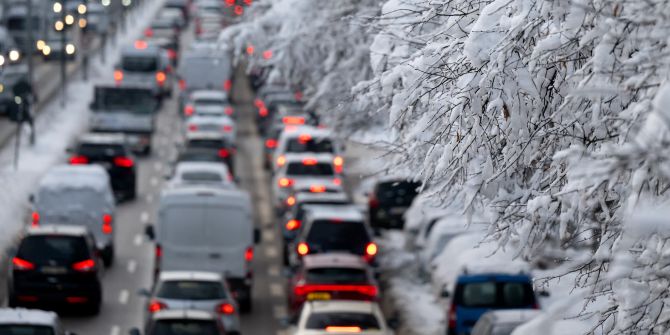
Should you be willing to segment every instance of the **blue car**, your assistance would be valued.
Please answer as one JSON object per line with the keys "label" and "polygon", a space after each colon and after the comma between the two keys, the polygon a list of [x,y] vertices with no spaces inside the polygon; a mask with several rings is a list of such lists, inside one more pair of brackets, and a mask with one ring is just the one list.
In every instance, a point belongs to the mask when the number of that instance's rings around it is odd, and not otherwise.
{"label": "blue car", "polygon": [[458,277],[453,293],[450,293],[452,300],[450,309],[448,313],[448,335],[466,335],[471,333],[472,329],[480,317],[488,311],[506,309],[535,309],[539,308],[530,275],[521,274],[477,273],[479,274],[463,274]]}

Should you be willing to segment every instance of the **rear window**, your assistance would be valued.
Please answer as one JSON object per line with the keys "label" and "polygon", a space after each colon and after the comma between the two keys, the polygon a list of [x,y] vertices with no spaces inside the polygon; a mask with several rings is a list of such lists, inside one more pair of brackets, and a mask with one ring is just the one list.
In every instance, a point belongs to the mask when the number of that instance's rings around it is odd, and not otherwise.
{"label": "rear window", "polygon": [[197,105],[202,106],[220,106],[226,103],[225,102],[225,101],[221,99],[198,99],[193,102]]}
{"label": "rear window", "polygon": [[223,160],[214,152],[190,151],[182,153],[179,157],[178,162],[220,162]]}
{"label": "rear window", "polygon": [[28,236],[21,242],[17,253],[17,257],[41,264],[45,264],[50,260],[54,260],[64,262],[74,262],[89,259],[90,257],[89,251],[84,237],[70,236]]}
{"label": "rear window", "polygon": [[417,194],[417,191],[421,184],[417,182],[399,181],[392,182],[386,182],[378,184],[376,194],[378,199],[382,201],[395,201],[399,204],[409,205]]}
{"label": "rear window", "polygon": [[108,156],[106,157],[122,156],[126,155],[126,150],[122,145],[116,144],[101,144],[85,143],[81,143],[78,149],[78,153],[84,156],[93,157]]}
{"label": "rear window", "polygon": [[191,320],[158,320],[148,333],[151,335],[216,335],[220,334],[217,325],[215,321]]}
{"label": "rear window", "polygon": [[487,282],[482,282],[462,283],[457,286],[455,300],[457,304],[464,307],[481,308],[520,308],[532,306],[535,302],[535,296],[531,284],[526,282],[503,282],[489,281]]}
{"label": "rear window", "polygon": [[293,163],[289,163],[287,169],[287,175],[296,176],[334,176],[334,171],[332,165],[328,163],[319,163],[311,165],[307,165],[301,162],[295,162]]}
{"label": "rear window", "polygon": [[157,102],[151,90],[138,88],[95,87],[95,98],[93,104],[93,108],[107,112],[121,111],[122,112],[132,112],[140,114],[149,114],[154,112]]}
{"label": "rear window", "polygon": [[301,141],[301,140],[297,138],[288,140],[286,152],[293,153],[303,153],[307,152],[318,153],[332,153],[334,152],[332,140],[328,139],[314,139],[305,141]]}
{"label": "rear window", "polygon": [[365,269],[346,268],[316,268],[312,269],[309,269],[306,274],[306,279],[308,283],[327,284],[341,284],[348,283],[355,284],[368,283],[368,277]]}
{"label": "rear window", "polygon": [[198,139],[196,140],[191,140],[188,142],[188,146],[192,148],[218,149],[226,146],[226,145],[225,141],[219,140],[212,140]]}
{"label": "rear window", "polygon": [[0,334],[5,335],[53,335],[54,333],[53,328],[47,326],[25,325],[0,325]]}
{"label": "rear window", "polygon": [[335,251],[346,251],[358,254],[364,252],[366,245],[370,242],[370,238],[366,229],[362,222],[356,222],[332,220],[318,220],[313,223],[306,239],[311,249],[316,252]]}
{"label": "rear window", "polygon": [[157,292],[157,296],[160,298],[182,300],[212,300],[225,299],[226,297],[225,291],[223,286],[220,282],[202,281],[166,281],[161,284]]}
{"label": "rear window", "polygon": [[314,313],[309,316],[306,326],[307,329],[317,329],[322,330],[331,327],[358,327],[362,330],[370,330],[381,329],[377,319],[373,314],[365,313],[335,312],[337,313]]}
{"label": "rear window", "polygon": [[205,183],[212,182],[222,182],[223,180],[220,174],[211,172],[186,172],[181,174],[181,179],[185,181],[190,182],[196,183],[201,182]]}
{"label": "rear window", "polygon": [[153,72],[158,70],[158,62],[156,57],[138,56],[125,56],[122,60],[122,66],[121,66],[124,71],[135,72]]}

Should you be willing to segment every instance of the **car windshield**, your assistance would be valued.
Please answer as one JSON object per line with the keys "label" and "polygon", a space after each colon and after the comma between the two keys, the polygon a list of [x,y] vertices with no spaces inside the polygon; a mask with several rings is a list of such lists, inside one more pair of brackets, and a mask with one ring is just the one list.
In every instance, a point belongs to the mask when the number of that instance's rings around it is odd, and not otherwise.
{"label": "car windshield", "polygon": [[315,252],[340,251],[345,251],[360,254],[364,251],[366,246],[370,241],[367,230],[362,222],[333,220],[318,220],[313,223],[307,236],[306,241]]}
{"label": "car windshield", "polygon": [[222,182],[223,180],[222,176],[219,173],[202,171],[196,172],[185,172],[181,174],[181,180],[191,183],[203,183]]}
{"label": "car windshield", "polygon": [[410,205],[416,195],[421,184],[417,182],[401,181],[395,181],[391,182],[386,182],[380,183],[377,187],[376,195],[379,200],[385,202],[393,202],[399,205]]}
{"label": "car windshield", "polygon": [[334,171],[332,165],[328,163],[305,164],[301,162],[288,163],[286,175],[295,176],[334,176]]}
{"label": "car windshield", "polygon": [[28,236],[21,242],[17,253],[17,257],[41,264],[46,264],[51,260],[62,262],[74,262],[88,259],[90,257],[84,237],[72,236]]}
{"label": "car windshield", "polygon": [[287,144],[286,152],[291,153],[303,153],[307,152],[316,153],[333,153],[334,151],[332,141],[329,139],[321,139],[301,140],[297,138],[295,139],[290,139]]}
{"label": "car windshield", "polygon": [[362,330],[371,330],[380,329],[380,325],[377,319],[373,314],[367,313],[341,312],[333,312],[329,313],[312,313],[307,320],[306,327],[308,329],[316,329],[321,330],[326,329],[329,327],[358,327]]}
{"label": "car windshield", "polygon": [[53,328],[48,326],[28,325],[10,325],[4,324],[0,326],[0,334],[5,335],[53,335],[54,333]]}
{"label": "car windshield", "polygon": [[216,335],[220,334],[217,325],[215,321],[195,320],[158,320],[147,334],[153,335]]}
{"label": "car windshield", "polygon": [[88,143],[82,143],[77,150],[78,154],[91,158],[113,157],[126,155],[126,151],[123,145],[117,144]]}
{"label": "car windshield", "polygon": [[121,66],[122,70],[132,72],[154,72],[158,70],[158,62],[156,57],[152,56],[124,56],[122,59],[122,64]]}
{"label": "car windshield", "polygon": [[324,284],[328,283],[337,284],[347,283],[356,284],[367,283],[368,279],[367,272],[363,269],[334,267],[332,268],[317,268],[309,269],[306,274],[306,281],[310,283]]}
{"label": "car windshield", "polygon": [[465,307],[480,308],[518,308],[531,307],[535,302],[535,298],[531,284],[528,282],[504,282],[488,281],[486,282],[478,282],[462,283],[457,285],[455,301],[460,305]]}
{"label": "car windshield", "polygon": [[223,285],[219,282],[205,281],[165,281],[160,286],[157,292],[157,297],[166,299],[187,300],[217,300],[227,298],[225,292]]}
{"label": "car windshield", "polygon": [[151,90],[138,88],[101,87],[95,88],[95,98],[93,105],[93,110],[103,110],[107,112],[114,111],[128,111],[140,114],[149,114],[155,111],[157,102]]}

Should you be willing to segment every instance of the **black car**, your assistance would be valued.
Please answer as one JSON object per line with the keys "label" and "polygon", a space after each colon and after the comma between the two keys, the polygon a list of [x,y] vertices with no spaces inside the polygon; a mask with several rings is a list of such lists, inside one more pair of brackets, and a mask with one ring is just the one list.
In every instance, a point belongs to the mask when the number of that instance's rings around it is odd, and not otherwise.
{"label": "black car", "polygon": [[189,134],[186,142],[185,151],[194,150],[208,151],[219,156],[226,164],[230,172],[234,175],[234,158],[236,151],[234,144],[217,134],[211,134],[213,135],[196,133],[194,134]]}
{"label": "black car", "polygon": [[106,169],[110,177],[112,188],[117,198],[122,199],[134,199],[136,196],[136,182],[137,172],[135,164],[135,159],[130,150],[127,144],[125,136],[121,134],[101,133],[91,133],[83,135],[79,138],[74,148],[68,150],[71,154],[69,159],[69,163],[74,165],[79,164],[96,164],[100,165]]}
{"label": "black car", "polygon": [[371,225],[374,229],[385,228],[395,228],[402,229],[404,225],[404,214],[418,193],[418,189],[421,187],[421,183],[409,180],[401,179],[386,179],[376,183],[372,191],[368,196],[368,206],[369,220]]}
{"label": "black car", "polygon": [[101,275],[103,266],[95,246],[94,238],[84,227],[63,225],[44,225],[27,229],[11,259],[10,277],[8,281],[9,303],[11,307],[23,306],[28,307],[54,308],[63,306],[74,307],[82,307],[84,311],[95,314],[99,312],[102,298]]}

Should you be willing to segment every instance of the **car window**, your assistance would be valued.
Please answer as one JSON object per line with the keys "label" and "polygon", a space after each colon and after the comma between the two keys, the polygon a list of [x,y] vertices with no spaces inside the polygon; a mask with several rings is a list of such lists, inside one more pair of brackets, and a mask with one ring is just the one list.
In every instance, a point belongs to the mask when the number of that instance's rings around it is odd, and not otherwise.
{"label": "car window", "polygon": [[192,148],[197,148],[218,149],[224,147],[226,145],[225,141],[219,140],[197,139],[196,139],[188,141],[188,146]]}
{"label": "car window", "polygon": [[[69,188],[65,183],[62,188],[54,189],[44,189],[40,191],[36,200],[36,207],[40,213],[41,218],[44,222],[55,221],[59,221],[62,223],[79,223],[70,221],[79,219],[77,215],[88,218],[89,216],[96,215],[96,211],[106,209],[109,203],[104,194],[92,188]],[[66,213],[70,213],[70,215],[63,215]]]}
{"label": "car window", "polygon": [[524,282],[500,282],[490,281],[488,282],[476,282],[459,284],[457,290],[455,299],[459,305],[466,307],[489,308],[516,308],[532,306],[535,302],[535,299],[531,284]]}
{"label": "car window", "polygon": [[289,139],[287,143],[286,152],[291,153],[303,153],[307,152],[318,153],[334,153],[333,142],[329,139],[323,139],[301,140],[297,138],[293,139]]}
{"label": "car window", "polygon": [[47,326],[27,325],[8,325],[4,324],[0,326],[0,334],[5,335],[54,335],[54,331],[52,327]]}
{"label": "car window", "polygon": [[121,156],[125,156],[127,153],[123,145],[119,144],[85,143],[81,143],[77,151],[81,155],[89,157],[99,157],[103,156],[112,157]]}
{"label": "car window", "polygon": [[188,182],[197,183],[201,182],[205,183],[212,182],[222,182],[223,180],[221,175],[217,173],[213,172],[205,172],[201,171],[199,172],[186,172],[181,174],[181,179]]}
{"label": "car window", "polygon": [[219,56],[214,57],[190,56],[188,55],[181,59],[180,63],[179,76],[186,82],[186,87],[190,90],[211,88],[212,89],[218,89],[222,88],[224,83],[231,75],[231,67],[230,62],[224,60]]}
{"label": "car window", "polygon": [[158,320],[148,333],[151,335],[217,335],[219,334],[216,322],[212,321],[190,320]]}
{"label": "car window", "polygon": [[164,281],[157,290],[157,297],[166,299],[187,300],[215,300],[227,298],[225,292],[223,285],[219,282],[203,281]]}
{"label": "car window", "polygon": [[325,329],[329,327],[358,327],[362,330],[373,330],[380,329],[380,325],[377,319],[373,314],[367,313],[341,312],[334,313],[312,313],[307,320],[306,327],[308,329]]}
{"label": "car window", "polygon": [[225,101],[224,101],[220,99],[198,99],[194,101],[195,104],[201,106],[220,106],[225,104]]}
{"label": "car window", "polygon": [[217,154],[213,152],[191,151],[186,151],[188,152],[181,153],[178,159],[178,162],[221,162],[222,159]]}
{"label": "car window", "polygon": [[332,165],[328,163],[319,163],[311,165],[307,165],[300,162],[296,162],[292,163],[289,163],[286,170],[287,175],[296,176],[330,176],[334,175],[334,171]]}
{"label": "car window", "polygon": [[363,222],[357,222],[333,220],[317,220],[312,225],[306,239],[311,249],[317,252],[322,251],[347,251],[355,253],[363,252],[366,246],[371,241]]}
{"label": "car window", "polygon": [[310,283],[331,283],[335,284],[346,283],[354,283],[359,284],[368,282],[367,272],[363,269],[349,268],[335,267],[333,268],[318,268],[308,269],[306,273],[306,280]]}
{"label": "car window", "polygon": [[41,264],[45,264],[50,260],[69,262],[74,262],[89,259],[90,255],[88,247],[83,237],[71,236],[28,236],[21,242],[17,253],[17,257]]}
{"label": "car window", "polygon": [[124,56],[122,59],[122,63],[121,67],[124,71],[137,72],[152,72],[157,71],[159,66],[157,58],[152,56]]}

